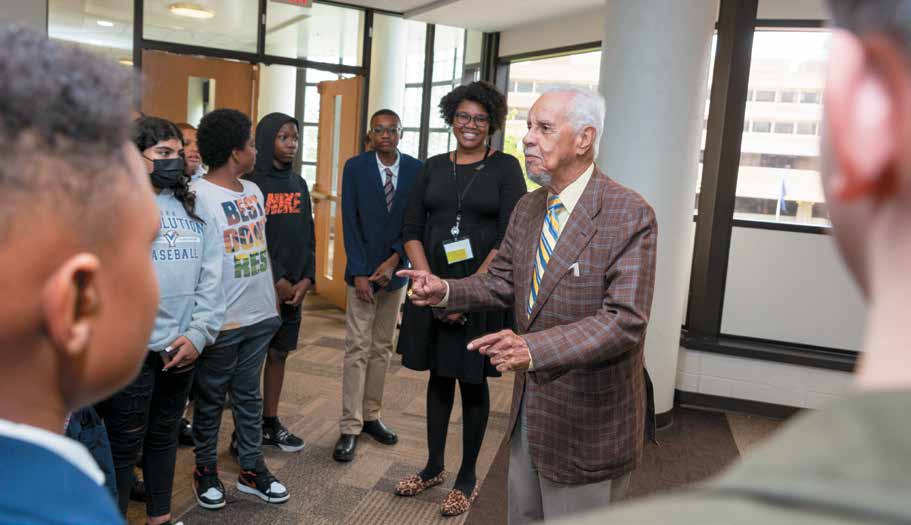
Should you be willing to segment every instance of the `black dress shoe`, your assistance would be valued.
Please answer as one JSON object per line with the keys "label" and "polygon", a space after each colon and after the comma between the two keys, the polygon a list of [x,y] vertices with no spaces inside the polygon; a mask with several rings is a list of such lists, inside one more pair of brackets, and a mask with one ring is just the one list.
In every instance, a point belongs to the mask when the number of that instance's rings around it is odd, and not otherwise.
{"label": "black dress shoe", "polygon": [[351,434],[341,434],[341,435],[336,444],[333,454],[333,459],[340,462],[348,462],[353,459],[356,447],[357,435]]}
{"label": "black dress shoe", "polygon": [[362,432],[371,436],[382,444],[393,445],[398,442],[398,437],[394,432],[384,425],[380,419],[373,421],[365,421],[363,425]]}

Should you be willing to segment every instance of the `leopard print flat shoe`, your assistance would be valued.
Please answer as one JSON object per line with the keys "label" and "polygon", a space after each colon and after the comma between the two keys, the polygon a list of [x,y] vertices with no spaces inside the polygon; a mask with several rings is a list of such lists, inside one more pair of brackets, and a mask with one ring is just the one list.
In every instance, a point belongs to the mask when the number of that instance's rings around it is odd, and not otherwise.
{"label": "leopard print flat shoe", "polygon": [[442,515],[448,517],[457,516],[466,512],[469,510],[473,502],[477,497],[479,492],[477,483],[476,483],[470,498],[466,498],[465,494],[459,490],[453,489],[442,502],[440,510]]}
{"label": "leopard print flat shoe", "polygon": [[425,481],[417,474],[405,478],[398,482],[395,489],[395,494],[401,496],[415,496],[432,487],[443,483],[445,477],[443,472],[434,477]]}

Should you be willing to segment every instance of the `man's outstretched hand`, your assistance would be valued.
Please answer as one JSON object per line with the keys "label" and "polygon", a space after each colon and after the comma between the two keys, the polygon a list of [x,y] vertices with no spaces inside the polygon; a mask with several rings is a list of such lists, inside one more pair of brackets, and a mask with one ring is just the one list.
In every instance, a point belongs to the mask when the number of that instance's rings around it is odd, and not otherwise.
{"label": "man's outstretched hand", "polygon": [[445,282],[438,277],[426,271],[418,270],[401,270],[395,275],[410,279],[411,283],[407,295],[415,306],[434,306],[441,302],[445,296],[448,288]]}
{"label": "man's outstretched hand", "polygon": [[531,364],[531,356],[527,343],[524,338],[516,334],[511,330],[506,329],[495,333],[486,335],[471,341],[468,345],[468,350],[478,352],[483,355],[489,356],[492,363],[500,373],[509,370],[516,371],[527,370]]}

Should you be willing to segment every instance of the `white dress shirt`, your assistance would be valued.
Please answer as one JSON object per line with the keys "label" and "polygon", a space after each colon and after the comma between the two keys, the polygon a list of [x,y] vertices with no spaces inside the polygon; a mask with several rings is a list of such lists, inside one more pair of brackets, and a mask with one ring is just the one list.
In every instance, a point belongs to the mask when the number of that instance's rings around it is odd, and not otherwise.
{"label": "white dress shirt", "polygon": [[397,183],[399,171],[401,154],[396,150],[396,159],[392,166],[385,166],[377,153],[376,155],[376,159],[378,166],[381,180],[380,183],[381,187],[385,187],[386,179],[386,174],[385,170],[388,168],[392,174],[392,180],[393,188],[397,189]]}
{"label": "white dress shirt", "polygon": [[[594,164],[591,164],[578,178],[565,188],[558,195],[564,207],[557,212],[557,218],[560,224],[560,231],[562,232],[566,225],[581,196],[590,180],[594,170]],[[555,194],[548,192],[548,198]]]}

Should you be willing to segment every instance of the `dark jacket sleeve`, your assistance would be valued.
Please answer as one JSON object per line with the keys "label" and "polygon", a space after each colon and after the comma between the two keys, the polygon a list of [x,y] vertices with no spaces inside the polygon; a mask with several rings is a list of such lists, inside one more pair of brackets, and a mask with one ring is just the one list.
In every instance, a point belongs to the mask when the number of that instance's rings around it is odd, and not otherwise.
{"label": "dark jacket sleeve", "polygon": [[301,274],[301,279],[309,278],[311,283],[315,283],[316,266],[316,252],[315,229],[312,206],[312,202],[307,183],[302,177],[301,180],[301,202],[300,207],[305,226],[304,234],[306,245],[305,249],[306,261],[304,268]]}
{"label": "dark jacket sleeve", "polygon": [[415,240],[423,242],[425,226],[427,218],[424,203],[424,194],[426,190],[426,182],[429,170],[429,163],[424,163],[418,173],[411,195],[410,201],[407,209],[402,233],[403,241],[407,242]]}
{"label": "dark jacket sleeve", "polygon": [[353,165],[356,159],[349,159],[345,164],[342,181],[342,205],[343,233],[345,249],[347,256],[348,273],[353,277],[368,276],[373,273],[373,269],[368,267],[366,244],[358,223],[357,195],[356,170]]}
{"label": "dark jacket sleeve", "polygon": [[527,192],[527,186],[525,182],[524,175],[516,158],[507,154],[503,164],[505,168],[500,177],[500,206],[498,220],[498,228],[496,245],[498,248],[506,233],[510,220],[511,215],[517,203]]}

